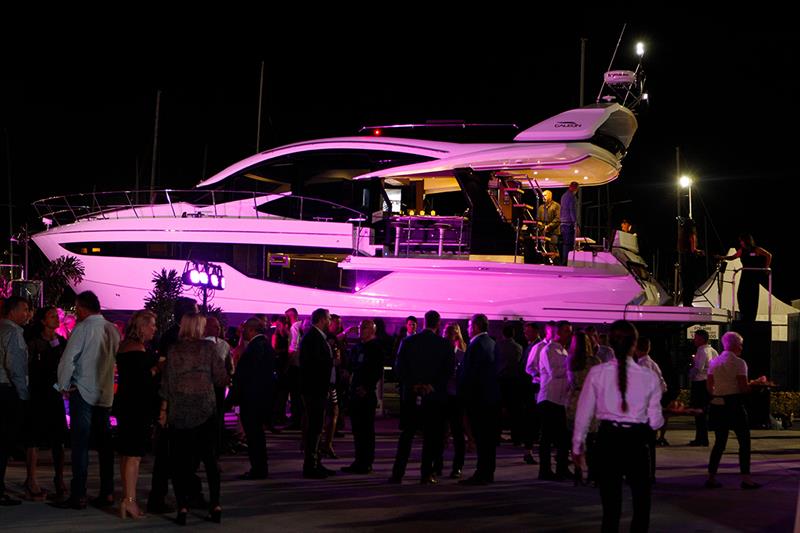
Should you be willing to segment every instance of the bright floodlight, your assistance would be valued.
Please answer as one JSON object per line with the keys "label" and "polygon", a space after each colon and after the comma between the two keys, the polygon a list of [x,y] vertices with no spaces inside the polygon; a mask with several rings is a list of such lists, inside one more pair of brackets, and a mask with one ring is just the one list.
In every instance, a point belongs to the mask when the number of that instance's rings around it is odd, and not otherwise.
{"label": "bright floodlight", "polygon": [[219,277],[216,275],[218,274],[212,274],[210,277],[211,286],[215,288],[219,286]]}
{"label": "bright floodlight", "polygon": [[644,54],[644,43],[642,42],[637,42],[636,45],[636,52],[637,56],[642,57]]}
{"label": "bright floodlight", "polygon": [[679,184],[681,188],[689,188],[692,184],[692,179],[689,177],[684,175],[679,178]]}
{"label": "bright floodlight", "polygon": [[200,272],[199,277],[199,283],[202,285],[208,285],[209,281],[209,278],[208,273],[204,272]]}
{"label": "bright floodlight", "polygon": [[221,277],[220,280],[220,288],[224,290],[226,287],[226,281],[224,277]]}
{"label": "bright floodlight", "polygon": [[190,280],[192,284],[198,284],[200,281],[200,274],[197,270],[193,269],[194,270],[191,270],[189,274]]}

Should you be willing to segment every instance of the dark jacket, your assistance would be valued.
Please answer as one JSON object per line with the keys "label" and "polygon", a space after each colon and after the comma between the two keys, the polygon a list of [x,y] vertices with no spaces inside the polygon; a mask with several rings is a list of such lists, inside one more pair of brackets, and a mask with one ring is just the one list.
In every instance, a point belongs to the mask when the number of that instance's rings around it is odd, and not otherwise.
{"label": "dark jacket", "polygon": [[276,356],[271,344],[271,339],[263,334],[251,339],[239,360],[233,379],[233,385],[231,393],[234,402],[241,405],[265,407],[271,405],[274,387],[274,376]]}
{"label": "dark jacket", "polygon": [[463,379],[459,392],[467,406],[473,405],[484,406],[497,405],[500,399],[495,362],[495,341],[485,333],[474,338],[469,344],[465,353]]}
{"label": "dark jacket", "polygon": [[363,387],[369,393],[375,393],[376,387],[382,376],[383,371],[384,353],[384,348],[381,342],[376,338],[364,343],[359,343],[353,348],[352,359],[352,370],[351,387],[353,391],[358,387]]}
{"label": "dark jacket", "polygon": [[416,397],[413,387],[419,384],[427,384],[432,385],[434,390],[430,398],[446,399],[447,383],[451,373],[453,348],[447,340],[437,335],[433,331],[426,329],[420,333],[404,338],[400,345],[396,366],[397,375],[401,386],[401,401],[410,401]]}
{"label": "dark jacket", "polygon": [[313,326],[301,339],[299,353],[300,385],[301,393],[305,395],[326,396],[329,390],[333,365],[333,355],[330,347],[324,335]]}
{"label": "dark jacket", "polygon": [[512,339],[503,338],[496,342],[495,346],[496,368],[498,378],[507,379],[511,380],[520,377],[520,371],[523,367],[520,363],[522,356],[523,349],[517,342]]}

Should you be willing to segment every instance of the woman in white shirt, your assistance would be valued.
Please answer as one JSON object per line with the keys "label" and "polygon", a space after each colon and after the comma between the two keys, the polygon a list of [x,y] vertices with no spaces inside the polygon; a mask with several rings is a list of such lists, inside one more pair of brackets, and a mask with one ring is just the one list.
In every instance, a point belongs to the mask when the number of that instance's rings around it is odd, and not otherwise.
{"label": "woman in white shirt", "polygon": [[638,337],[637,329],[628,321],[617,321],[610,327],[610,344],[615,354],[615,359],[592,368],[587,377],[579,399],[573,436],[573,456],[577,465],[585,469],[585,439],[593,417],[600,421],[596,450],[597,476],[603,508],[602,531],[618,531],[621,512],[623,478],[627,479],[631,489],[633,504],[632,532],[648,531],[651,493],[649,443],[651,431],[659,428],[663,423],[660,382],[654,372],[636,364],[632,358]]}
{"label": "woman in white shirt", "polygon": [[718,488],[722,486],[716,479],[717,470],[728,440],[729,431],[733,430],[739,444],[739,465],[742,478],[741,489],[758,489],[761,485],[753,481],[750,474],[750,434],[747,413],[744,407],[743,395],[749,392],[746,362],[740,357],[743,347],[742,336],[734,332],[726,332],[722,338],[724,352],[710,362],[708,373],[707,386],[712,399],[710,406],[710,417],[714,425],[715,441],[710,457],[708,468],[708,478],[705,484],[706,488]]}

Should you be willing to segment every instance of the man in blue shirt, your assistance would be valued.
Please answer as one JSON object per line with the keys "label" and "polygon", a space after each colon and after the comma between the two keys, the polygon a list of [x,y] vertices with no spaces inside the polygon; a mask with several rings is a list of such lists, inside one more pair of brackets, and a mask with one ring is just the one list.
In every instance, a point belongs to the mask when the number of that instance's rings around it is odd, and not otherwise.
{"label": "man in blue shirt", "polygon": [[100,466],[101,487],[100,494],[92,503],[98,508],[113,505],[113,450],[111,442],[110,409],[113,401],[114,371],[115,359],[120,340],[118,330],[100,314],[100,302],[94,293],[86,291],[76,296],[76,312],[79,322],[71,334],[58,368],[58,390],[69,393],[72,441],[72,472],[71,497],[58,505],[65,508],[82,509],[86,507],[86,484],[88,472],[88,458],[90,434],[95,433]]}
{"label": "man in blue shirt", "polygon": [[30,304],[25,298],[15,296],[7,299],[3,307],[4,315],[0,322],[0,506],[20,505],[20,500],[14,499],[5,494],[5,486],[4,481],[8,458],[18,438],[22,419],[22,402],[29,399],[28,384],[28,357],[27,346],[23,337],[23,325],[28,321]]}
{"label": "man in blue shirt", "polygon": [[569,253],[573,250],[575,241],[577,220],[577,200],[576,196],[579,185],[578,182],[572,181],[567,190],[561,197],[560,226],[561,237],[560,250],[560,265],[568,265]]}

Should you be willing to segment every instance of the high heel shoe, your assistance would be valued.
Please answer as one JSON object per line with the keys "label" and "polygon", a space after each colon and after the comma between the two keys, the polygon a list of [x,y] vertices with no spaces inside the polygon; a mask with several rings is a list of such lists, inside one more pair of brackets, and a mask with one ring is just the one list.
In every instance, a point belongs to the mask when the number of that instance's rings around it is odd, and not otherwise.
{"label": "high heel shoe", "polygon": [[338,455],[335,452],[331,446],[323,446],[319,448],[319,454],[323,456],[324,457],[332,459],[338,459]]}
{"label": "high heel shoe", "polygon": [[142,512],[139,508],[135,498],[131,497],[125,497],[121,500],[119,510],[120,514],[120,518],[124,520],[129,515],[136,520],[144,518],[146,514]]}
{"label": "high heel shoe", "polygon": [[187,519],[188,509],[182,509],[177,512],[176,521],[177,525],[184,526],[186,525]]}
{"label": "high heel shoe", "polygon": [[215,523],[220,524],[221,524],[221,519],[222,509],[218,507],[210,510],[208,514],[207,519]]}
{"label": "high heel shoe", "polygon": [[30,484],[26,483],[23,486],[25,495],[25,499],[32,501],[43,501],[46,496],[46,491],[40,487],[37,491],[32,490]]}

